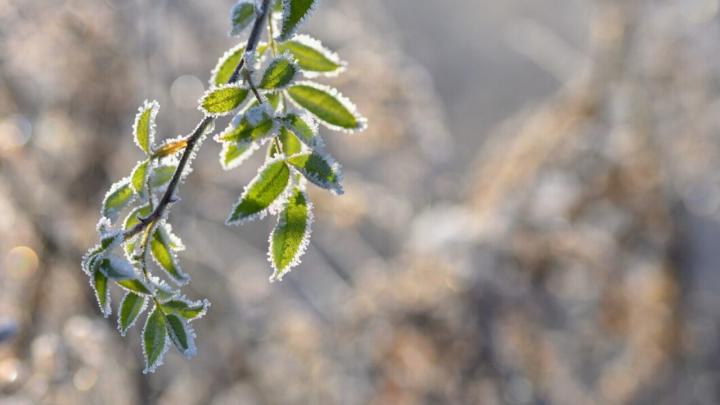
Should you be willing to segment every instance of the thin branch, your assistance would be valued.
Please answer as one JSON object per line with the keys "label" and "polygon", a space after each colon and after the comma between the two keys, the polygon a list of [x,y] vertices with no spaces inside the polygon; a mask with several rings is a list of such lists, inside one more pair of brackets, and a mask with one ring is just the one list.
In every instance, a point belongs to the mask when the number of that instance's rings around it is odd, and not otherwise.
{"label": "thin branch", "polygon": [[[158,205],[148,217],[142,218],[138,224],[123,234],[124,241],[136,235],[148,226],[162,217],[165,211],[171,203],[175,201],[175,193],[178,187],[183,173],[188,163],[196,145],[209,126],[214,122],[215,118],[207,115],[197,126],[193,132],[187,138],[187,144],[180,159],[178,166],[163,196]],[[245,65],[245,60],[247,55],[254,52],[260,39],[270,8],[270,0],[263,0],[261,13],[256,16],[245,50],[245,54],[236,67],[227,83],[235,83],[239,79],[241,71]],[[252,86],[255,93],[258,91]]]}

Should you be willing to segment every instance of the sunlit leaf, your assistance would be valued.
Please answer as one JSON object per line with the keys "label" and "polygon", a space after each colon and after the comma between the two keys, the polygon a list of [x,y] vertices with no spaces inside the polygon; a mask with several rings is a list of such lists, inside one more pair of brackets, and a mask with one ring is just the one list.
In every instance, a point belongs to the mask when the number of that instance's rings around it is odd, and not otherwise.
{"label": "sunlit leaf", "polygon": [[153,171],[150,183],[151,183],[152,188],[157,189],[169,183],[177,169],[177,165],[162,165],[153,169]]}
{"label": "sunlit leaf", "polygon": [[147,154],[150,154],[151,146],[154,141],[156,126],[155,122],[157,114],[159,110],[159,103],[156,101],[149,101],[147,99],[139,109],[134,122],[133,129],[134,140],[137,146]]}
{"label": "sunlit leaf", "polygon": [[114,222],[116,220],[119,213],[133,198],[134,194],[130,184],[130,178],[126,177],[112,185],[110,189],[105,196],[103,201],[102,212],[103,216]]}
{"label": "sunlit leaf", "polygon": [[338,55],[327,48],[318,40],[307,35],[297,35],[291,40],[277,44],[279,52],[290,52],[293,56],[305,75],[311,77],[321,74],[328,75],[334,75],[341,72],[345,68],[345,63],[341,61]]}
{"label": "sunlit leaf", "polygon": [[193,302],[182,298],[178,299],[172,299],[162,304],[163,311],[166,313],[174,313],[190,321],[204,316],[210,304],[207,300]]}
{"label": "sunlit leaf", "polygon": [[111,314],[110,298],[110,293],[108,279],[102,271],[101,272],[98,265],[94,271],[91,280],[91,285],[94,291],[96,299],[102,313],[106,318]]}
{"label": "sunlit leaf", "polygon": [[303,153],[289,157],[286,161],[306,177],[309,181],[318,186],[332,191],[337,194],[343,194],[342,184],[342,175],[340,165],[328,156],[315,151],[308,153]]}
{"label": "sunlit leaf", "polygon": [[120,303],[118,318],[118,329],[121,335],[125,336],[127,332],[134,324],[147,305],[147,299],[145,296],[141,296],[132,292],[127,292]]}
{"label": "sunlit leaf", "polygon": [[143,331],[143,352],[145,360],[145,368],[143,373],[151,373],[155,371],[158,366],[162,364],[162,360],[168,346],[168,340],[165,315],[155,306],[152,311],[148,316]]}
{"label": "sunlit leaf", "polygon": [[172,243],[169,236],[164,227],[159,226],[155,231],[150,241],[150,250],[156,262],[178,285],[186,284],[190,279],[190,277],[182,271],[172,250]]}
{"label": "sunlit leaf", "polygon": [[240,145],[235,142],[223,142],[223,146],[220,153],[220,161],[221,165],[224,170],[230,170],[239,166],[252,155],[252,154],[258,147],[255,143]]}
{"label": "sunlit leaf", "polygon": [[279,36],[279,41],[285,41],[291,38],[297,31],[299,27],[307,18],[317,5],[320,0],[283,0],[282,9],[282,25]]}
{"label": "sunlit leaf", "polygon": [[281,143],[284,156],[289,156],[297,154],[302,151],[302,144],[295,135],[286,128],[282,127],[279,134],[279,139]]}
{"label": "sunlit leaf", "polygon": [[226,222],[229,225],[240,225],[252,220],[263,217],[268,212],[272,210],[273,206],[285,191],[288,185],[290,176],[290,170],[283,160],[275,160],[269,162],[260,169],[258,174],[246,188],[239,200],[233,208],[231,213]]}
{"label": "sunlit leaf", "polygon": [[139,193],[143,190],[148,173],[148,167],[150,161],[147,160],[138,162],[138,163],[133,170],[131,176],[131,187],[135,193]]}
{"label": "sunlit leaf", "polygon": [[129,279],[117,281],[117,284],[127,290],[135,293],[143,295],[147,295],[151,294],[151,291],[144,283],[137,279]]}
{"label": "sunlit leaf", "polygon": [[331,129],[336,129],[350,131],[362,129],[365,127],[365,119],[357,112],[356,108],[348,99],[344,97],[336,90],[330,87],[311,82],[303,82],[292,86],[287,89],[287,93],[294,102],[311,113],[323,124]]}
{"label": "sunlit leaf", "polygon": [[242,87],[237,83],[225,84],[211,89],[203,95],[200,101],[201,109],[206,115],[217,116],[227,115],[240,106],[246,99],[249,93],[248,89]]}
{"label": "sunlit leaf", "polygon": [[274,121],[265,106],[259,106],[250,109],[246,112],[236,116],[228,127],[222,132],[216,136],[216,140],[224,142],[232,142],[236,143],[240,146],[249,144],[256,141],[259,141],[273,134],[275,126]]}
{"label": "sunlit leaf", "polygon": [[270,260],[274,269],[271,280],[281,280],[284,275],[300,262],[300,258],[304,252],[308,243],[311,230],[312,215],[311,211],[312,207],[303,191],[297,188],[288,199],[284,209],[278,214],[278,222],[270,237]]}
{"label": "sunlit leaf", "polygon": [[287,55],[281,55],[272,60],[264,72],[260,81],[258,88],[266,90],[272,90],[283,89],[293,82],[297,77],[300,70],[296,63]]}
{"label": "sunlit leaf", "polygon": [[311,148],[318,146],[319,138],[317,135],[318,130],[317,125],[313,118],[308,114],[304,114],[302,115],[294,113],[289,113],[282,118],[282,122],[283,126],[290,130],[298,139]]}
{"label": "sunlit leaf", "polygon": [[243,57],[245,48],[245,44],[244,42],[229,50],[219,59],[217,64],[211,74],[210,84],[216,87],[228,83],[233,73]]}

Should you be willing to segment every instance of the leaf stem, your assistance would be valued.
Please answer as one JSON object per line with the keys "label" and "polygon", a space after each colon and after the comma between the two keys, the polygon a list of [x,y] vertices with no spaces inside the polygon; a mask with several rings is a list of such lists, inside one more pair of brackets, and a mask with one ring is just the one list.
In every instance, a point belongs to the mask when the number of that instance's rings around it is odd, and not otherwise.
{"label": "leaf stem", "polygon": [[[207,115],[196,127],[194,131],[186,138],[187,144],[179,161],[178,166],[165,192],[158,205],[148,217],[142,218],[138,224],[123,234],[124,240],[131,238],[161,218],[169,205],[175,201],[175,194],[179,185],[183,173],[195,148],[205,133],[207,128],[214,122],[215,118]],[[263,0],[261,13],[256,16],[247,44],[245,51],[245,55],[254,52],[257,46],[263,30],[265,22],[271,7],[271,0]],[[245,56],[243,56],[227,83],[235,83],[240,77],[240,73],[245,63]],[[258,97],[257,91],[250,81],[249,83]]]}

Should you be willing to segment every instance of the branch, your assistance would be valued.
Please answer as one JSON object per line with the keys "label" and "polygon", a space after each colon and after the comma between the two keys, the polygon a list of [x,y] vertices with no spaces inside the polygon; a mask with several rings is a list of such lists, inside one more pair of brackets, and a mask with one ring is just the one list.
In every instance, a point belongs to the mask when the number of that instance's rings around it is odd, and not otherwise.
{"label": "branch", "polygon": [[[214,122],[215,118],[207,115],[197,126],[193,132],[186,138],[187,144],[180,159],[178,166],[163,196],[155,210],[149,216],[142,218],[138,224],[123,234],[124,241],[131,238],[140,232],[153,222],[160,219],[170,204],[175,201],[174,195],[179,185],[181,178],[196,145],[202,137],[208,127]],[[236,67],[227,84],[236,83],[240,77],[240,73],[244,66],[247,55],[254,52],[260,39],[263,29],[265,20],[271,7],[270,0],[263,0],[261,13],[256,16],[245,50],[245,54]],[[254,93],[256,91],[253,86]]]}

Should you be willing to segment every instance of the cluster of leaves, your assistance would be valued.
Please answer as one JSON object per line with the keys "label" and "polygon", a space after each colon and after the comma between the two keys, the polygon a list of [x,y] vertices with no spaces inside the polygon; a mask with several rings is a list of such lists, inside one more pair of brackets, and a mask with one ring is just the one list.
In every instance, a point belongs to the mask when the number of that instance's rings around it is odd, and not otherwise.
{"label": "cluster of leaves", "polygon": [[[245,188],[226,220],[227,225],[239,225],[272,214],[279,218],[270,236],[268,257],[273,268],[271,280],[279,280],[299,263],[308,243],[312,220],[312,205],[305,190],[308,182],[337,194],[343,193],[341,167],[327,152],[318,131],[321,125],[329,129],[350,132],[364,129],[365,122],[351,102],[333,88],[308,80],[341,73],[346,66],[336,54],[312,37],[296,34],[298,28],[316,6],[317,0],[270,0],[240,0],[231,11],[231,35],[240,36],[252,26],[249,38],[224,54],[212,72],[209,89],[198,103],[205,117],[193,134],[156,143],[156,118],[159,107],[157,102],[145,102],[140,108],[133,127],[134,141],[145,155],[128,176],[115,183],[105,196],[98,228],[101,241],[84,256],[82,268],[89,278],[102,313],[107,317],[111,314],[110,281],[126,292],[117,308],[118,328],[123,336],[147,309],[147,315],[142,335],[145,372],[152,372],[159,366],[171,342],[188,359],[195,354],[195,332],[190,323],[204,315],[210,305],[207,300],[191,301],[181,294],[180,288],[191,279],[180,267],[177,254],[185,248],[167,220],[167,208],[176,201],[177,188],[189,171],[194,149],[214,127],[213,123],[218,117],[235,114],[228,126],[214,137],[221,144],[220,163],[226,171],[237,167],[260,148],[266,148],[265,161],[255,177]],[[267,42],[260,42],[257,32],[265,24],[268,29]],[[125,211],[126,215],[122,224],[115,224]],[[124,255],[114,254],[122,248]]]}

